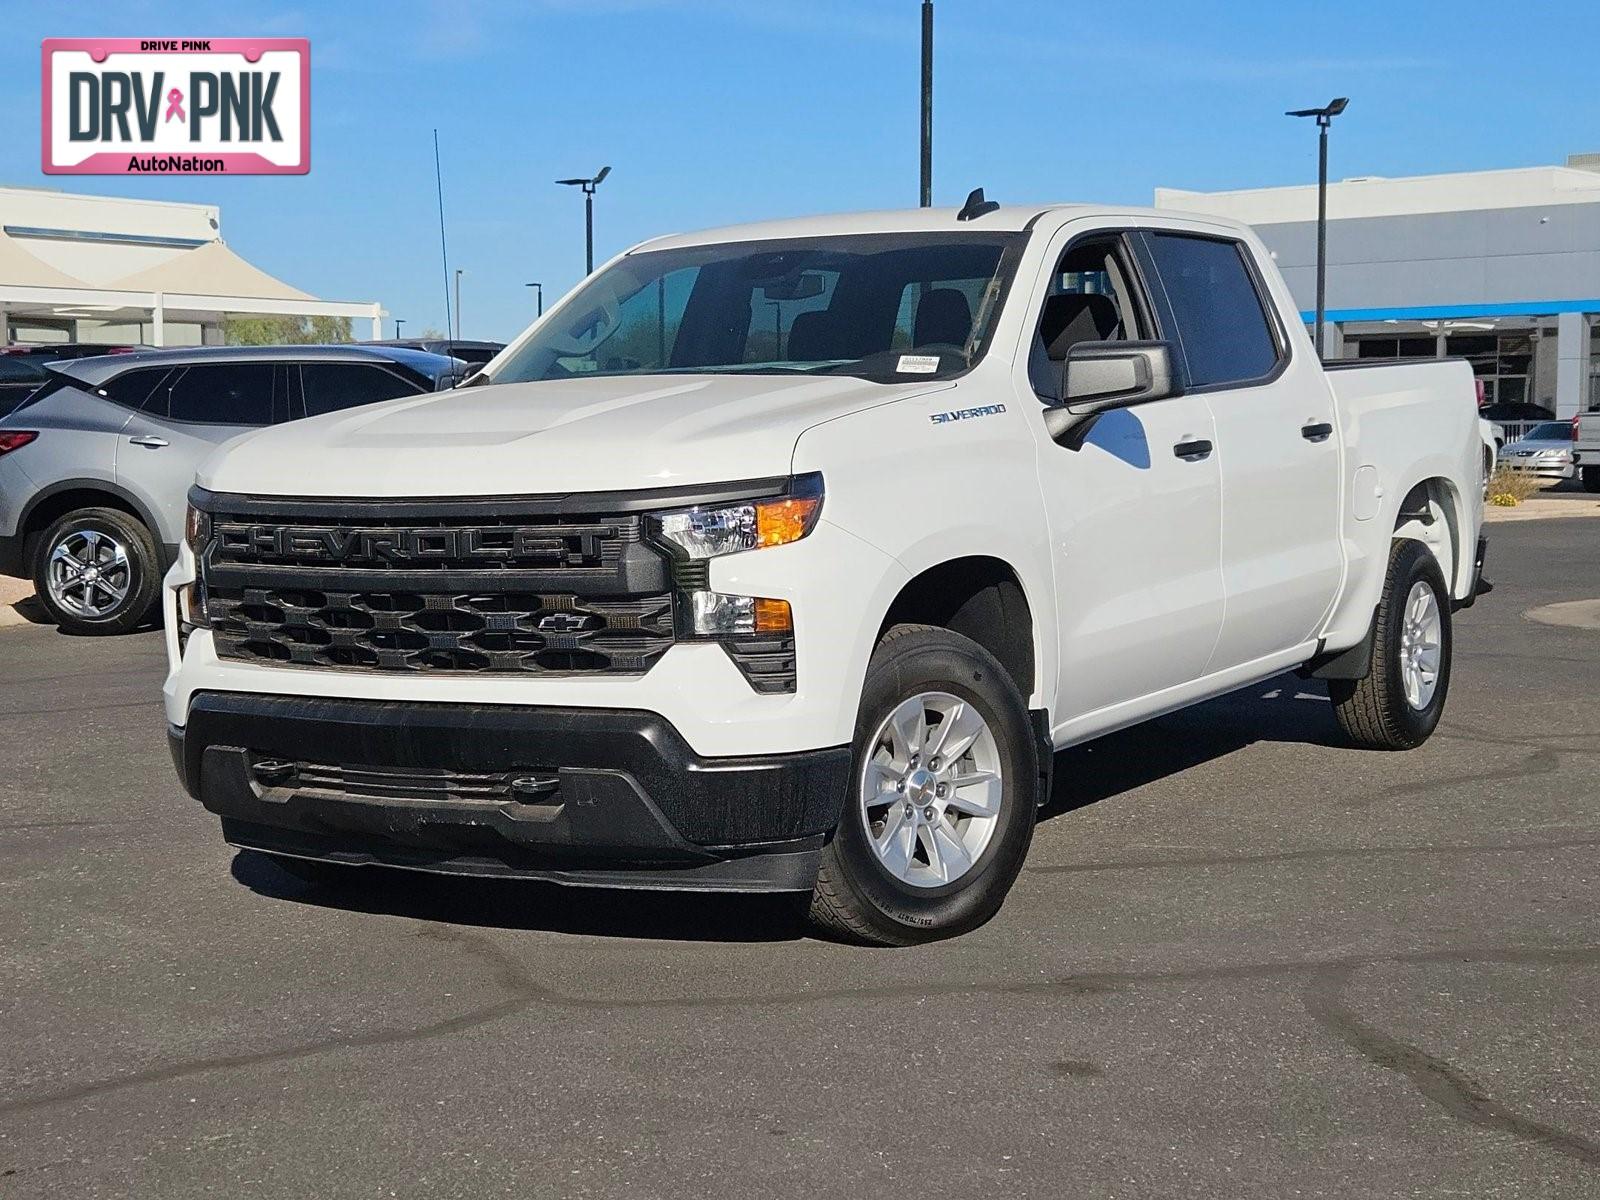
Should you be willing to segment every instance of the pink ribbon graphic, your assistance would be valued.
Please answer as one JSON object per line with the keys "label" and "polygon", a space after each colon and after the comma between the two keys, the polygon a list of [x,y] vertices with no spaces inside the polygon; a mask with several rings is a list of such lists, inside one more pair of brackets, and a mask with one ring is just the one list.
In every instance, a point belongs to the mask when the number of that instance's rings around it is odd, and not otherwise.
{"label": "pink ribbon graphic", "polygon": [[169,122],[175,117],[181,121],[186,121],[186,116],[182,106],[183,94],[180,89],[174,88],[168,94],[169,105],[163,122]]}

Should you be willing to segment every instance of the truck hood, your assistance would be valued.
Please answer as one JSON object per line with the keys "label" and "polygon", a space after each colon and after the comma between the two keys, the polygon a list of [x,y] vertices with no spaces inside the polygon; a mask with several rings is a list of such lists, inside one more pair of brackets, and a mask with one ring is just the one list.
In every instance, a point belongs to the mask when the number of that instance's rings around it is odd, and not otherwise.
{"label": "truck hood", "polygon": [[683,376],[621,376],[481,386],[383,403],[264,429],[224,444],[198,470],[199,485],[214,491],[288,496],[393,497],[561,494],[579,491],[628,490],[788,475],[795,443],[805,429],[841,415],[950,387],[951,383],[877,384],[855,378],[728,374]]}

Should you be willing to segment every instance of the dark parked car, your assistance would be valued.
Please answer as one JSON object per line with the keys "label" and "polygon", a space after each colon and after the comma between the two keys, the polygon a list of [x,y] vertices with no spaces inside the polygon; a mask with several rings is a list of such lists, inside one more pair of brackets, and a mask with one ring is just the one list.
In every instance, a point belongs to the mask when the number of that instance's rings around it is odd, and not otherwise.
{"label": "dark parked car", "polygon": [[1552,420],[1556,417],[1554,412],[1540,405],[1523,402],[1503,402],[1493,404],[1480,408],[1478,415],[1492,421],[1503,421],[1522,422]]}
{"label": "dark parked car", "polygon": [[366,346],[407,348],[447,355],[477,366],[487,363],[504,348],[505,344],[492,341],[449,339],[392,339],[359,343]]}
{"label": "dark parked car", "polygon": [[48,380],[44,365],[50,362],[93,356],[131,352],[136,346],[96,345],[78,343],[0,346],[0,417],[11,411]]}
{"label": "dark parked car", "polygon": [[224,441],[262,426],[450,388],[470,371],[461,360],[400,348],[292,346],[151,351],[49,364],[46,382],[0,423],[0,573],[33,577],[40,600],[64,629],[81,633],[121,633],[146,620],[183,533],[187,496],[199,463]]}

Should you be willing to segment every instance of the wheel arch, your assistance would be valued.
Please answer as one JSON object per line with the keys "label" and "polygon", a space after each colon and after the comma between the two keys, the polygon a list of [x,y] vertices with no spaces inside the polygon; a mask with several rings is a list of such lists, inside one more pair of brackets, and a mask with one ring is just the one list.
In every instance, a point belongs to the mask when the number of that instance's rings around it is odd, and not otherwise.
{"label": "wheel arch", "polygon": [[[1453,482],[1445,476],[1433,475],[1417,481],[1405,493],[1397,510],[1392,533],[1393,538],[1409,538],[1425,545],[1437,562],[1453,597],[1461,598],[1470,589],[1476,548],[1465,544],[1468,526],[1463,497]],[[1438,528],[1442,518],[1444,529]]]}
{"label": "wheel arch", "polygon": [[23,541],[23,567],[32,575],[33,559],[39,539],[51,523],[69,512],[85,507],[104,507],[121,511],[139,520],[149,531],[162,558],[161,567],[167,567],[168,550],[161,537],[160,528],[149,509],[124,488],[107,480],[91,478],[78,478],[58,481],[40,490],[25,506],[18,522],[18,535]]}
{"label": "wheel arch", "polygon": [[936,626],[972,639],[995,656],[1011,677],[1026,701],[1038,691],[1042,673],[1037,612],[1018,573],[1007,561],[990,555],[972,554],[949,559],[923,569],[903,585],[887,609],[879,626],[878,639],[894,625],[919,624]]}

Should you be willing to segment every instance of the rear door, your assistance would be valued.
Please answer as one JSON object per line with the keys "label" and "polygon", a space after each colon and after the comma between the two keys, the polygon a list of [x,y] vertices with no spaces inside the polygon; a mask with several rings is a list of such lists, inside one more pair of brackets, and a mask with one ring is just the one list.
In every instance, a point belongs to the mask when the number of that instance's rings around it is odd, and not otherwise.
{"label": "rear door", "polygon": [[1338,593],[1344,571],[1339,527],[1341,455],[1332,395],[1319,364],[1309,356],[1293,362],[1291,344],[1249,245],[1228,237],[1152,229],[1141,236],[1142,257],[1159,282],[1160,304],[1170,318],[1185,365],[1189,396],[1205,397],[1214,419],[1222,493],[1222,570],[1226,608],[1221,634],[1206,671],[1212,673],[1277,655],[1314,639]]}
{"label": "rear door", "polygon": [[224,441],[262,426],[283,421],[289,416],[286,367],[272,363],[222,362],[175,367],[158,384],[124,429],[117,451],[117,482],[144,501],[161,526],[159,537],[168,546],[175,545],[181,535],[187,495],[200,463]]}

